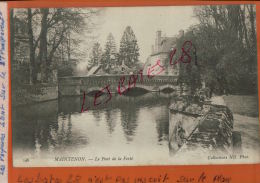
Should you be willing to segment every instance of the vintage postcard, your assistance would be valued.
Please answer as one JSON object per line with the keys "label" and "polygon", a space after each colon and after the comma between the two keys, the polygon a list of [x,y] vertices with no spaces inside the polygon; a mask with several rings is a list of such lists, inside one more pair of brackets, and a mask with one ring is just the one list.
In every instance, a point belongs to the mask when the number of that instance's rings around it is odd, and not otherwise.
{"label": "vintage postcard", "polygon": [[257,46],[256,4],[222,5],[172,6],[114,7],[9,8],[10,48],[12,143],[13,167],[115,166],[164,165],[255,164],[260,162],[260,155],[258,93]]}

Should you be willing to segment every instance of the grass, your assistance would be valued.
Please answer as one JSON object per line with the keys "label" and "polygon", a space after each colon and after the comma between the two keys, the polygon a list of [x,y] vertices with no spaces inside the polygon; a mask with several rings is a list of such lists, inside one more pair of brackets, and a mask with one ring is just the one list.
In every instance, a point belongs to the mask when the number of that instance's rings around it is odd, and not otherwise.
{"label": "grass", "polygon": [[259,116],[258,101],[258,96],[256,95],[229,95],[223,97],[227,105],[231,110],[234,113],[248,116],[253,117],[257,117]]}

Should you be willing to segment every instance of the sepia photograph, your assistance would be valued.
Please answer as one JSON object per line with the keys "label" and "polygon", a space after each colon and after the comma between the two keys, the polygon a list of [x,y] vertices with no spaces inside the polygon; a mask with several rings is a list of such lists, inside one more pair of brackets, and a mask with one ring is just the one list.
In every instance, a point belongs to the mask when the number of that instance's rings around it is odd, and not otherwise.
{"label": "sepia photograph", "polygon": [[115,7],[45,8],[10,8],[11,110],[13,167],[105,166],[188,165],[213,164],[247,164],[260,162],[260,154],[257,59],[256,7],[252,4],[235,5],[169,6]]}

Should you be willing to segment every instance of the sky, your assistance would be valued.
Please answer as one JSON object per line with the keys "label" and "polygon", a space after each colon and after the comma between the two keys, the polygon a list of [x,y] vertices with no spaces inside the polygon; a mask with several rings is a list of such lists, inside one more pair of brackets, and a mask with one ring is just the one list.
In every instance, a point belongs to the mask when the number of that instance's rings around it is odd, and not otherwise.
{"label": "sky", "polygon": [[112,33],[116,41],[117,51],[119,50],[120,41],[124,31],[127,26],[131,26],[137,39],[140,55],[139,59],[143,64],[151,53],[151,48],[155,41],[156,31],[161,30],[162,32],[162,36],[173,36],[178,34],[180,29],[186,30],[190,26],[199,22],[193,15],[192,6],[158,6],[156,7],[111,7],[102,9],[102,15],[98,19],[99,25],[97,29],[93,32],[97,37],[94,41],[100,43],[103,49],[104,49],[107,37],[110,32]]}

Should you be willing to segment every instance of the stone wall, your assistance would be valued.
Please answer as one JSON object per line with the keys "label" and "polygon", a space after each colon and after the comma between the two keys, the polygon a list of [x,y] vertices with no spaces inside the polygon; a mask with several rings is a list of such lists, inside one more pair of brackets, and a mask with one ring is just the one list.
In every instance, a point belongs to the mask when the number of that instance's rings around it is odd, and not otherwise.
{"label": "stone wall", "polygon": [[226,106],[213,104],[209,102],[202,102],[196,101],[188,98],[184,98],[171,104],[169,108],[169,142],[170,152],[174,154],[182,149],[187,149],[191,150],[200,149],[207,149],[211,151],[223,150],[224,151],[230,152],[236,148],[236,144],[241,142],[237,142],[236,138],[233,134],[233,115],[231,110]]}
{"label": "stone wall", "polygon": [[57,99],[58,97],[58,88],[57,84],[38,84],[36,85],[23,85],[12,89],[12,105],[14,106],[33,103],[40,102]]}

